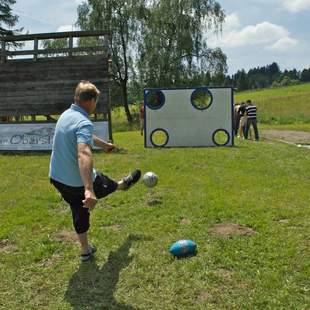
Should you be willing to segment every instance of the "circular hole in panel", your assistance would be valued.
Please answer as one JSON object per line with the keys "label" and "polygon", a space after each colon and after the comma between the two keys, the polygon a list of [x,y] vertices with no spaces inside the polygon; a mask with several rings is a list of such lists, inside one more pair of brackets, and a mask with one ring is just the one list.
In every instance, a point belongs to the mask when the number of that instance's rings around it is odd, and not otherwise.
{"label": "circular hole in panel", "polygon": [[202,110],[204,110],[210,107],[213,101],[213,97],[210,91],[206,88],[199,88],[201,89],[197,89],[192,93],[191,100],[192,105],[197,109]]}
{"label": "circular hole in panel", "polygon": [[159,109],[164,105],[165,101],[165,97],[162,91],[158,90],[150,90],[146,95],[146,104],[149,108],[154,110]]}
{"label": "circular hole in panel", "polygon": [[162,147],[166,146],[169,140],[169,135],[167,131],[163,129],[160,128],[155,130],[151,133],[150,139],[151,137],[151,142],[154,146],[158,147]]}
{"label": "circular hole in panel", "polygon": [[230,136],[228,132],[227,131],[223,129],[218,129],[220,130],[215,131],[212,138],[215,145],[216,144],[218,146],[224,146],[228,144],[230,140]]}

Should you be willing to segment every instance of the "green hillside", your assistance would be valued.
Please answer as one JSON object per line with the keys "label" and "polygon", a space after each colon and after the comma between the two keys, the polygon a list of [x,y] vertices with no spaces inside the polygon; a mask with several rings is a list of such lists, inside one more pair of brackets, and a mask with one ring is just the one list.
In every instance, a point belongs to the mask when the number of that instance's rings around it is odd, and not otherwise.
{"label": "green hillside", "polygon": [[250,99],[255,102],[258,108],[259,118],[262,123],[271,124],[283,124],[310,123],[310,83],[304,84],[294,86],[279,88],[274,88],[236,93],[235,102],[241,102]]}

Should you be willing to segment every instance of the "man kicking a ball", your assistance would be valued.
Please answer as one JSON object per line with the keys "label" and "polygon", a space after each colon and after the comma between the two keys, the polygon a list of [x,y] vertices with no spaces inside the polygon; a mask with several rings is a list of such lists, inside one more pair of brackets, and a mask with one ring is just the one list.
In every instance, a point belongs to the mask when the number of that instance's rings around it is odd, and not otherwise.
{"label": "man kicking a ball", "polygon": [[93,134],[93,125],[88,116],[90,114],[94,112],[100,93],[96,86],[87,81],[81,81],[78,85],[75,92],[75,103],[61,115],[56,125],[51,158],[49,176],[51,182],[61,194],[63,198],[70,206],[72,212],[73,224],[81,246],[81,253],[80,258],[82,262],[89,260],[96,249],[94,246],[90,246],[88,242],[88,237],[90,210],[94,209],[98,199],[106,196],[117,190],[127,190],[139,180],[141,175],[140,171],[136,170],[128,176],[117,182],[97,171],[93,168],[92,151],[93,144],[109,152],[116,148],[114,145],[106,142]]}

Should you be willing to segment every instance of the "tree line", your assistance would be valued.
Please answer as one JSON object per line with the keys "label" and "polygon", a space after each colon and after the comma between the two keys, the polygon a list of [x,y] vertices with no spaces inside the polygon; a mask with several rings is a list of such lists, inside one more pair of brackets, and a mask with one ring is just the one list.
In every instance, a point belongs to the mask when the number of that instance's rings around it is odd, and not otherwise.
{"label": "tree line", "polygon": [[299,71],[295,69],[281,71],[279,66],[275,61],[274,63],[264,66],[251,69],[247,72],[244,70],[240,70],[235,74],[230,76],[228,75],[223,79],[222,84],[229,86],[233,86],[241,91],[245,90],[258,89],[270,87],[277,87],[295,85],[301,83],[310,82],[310,68]]}

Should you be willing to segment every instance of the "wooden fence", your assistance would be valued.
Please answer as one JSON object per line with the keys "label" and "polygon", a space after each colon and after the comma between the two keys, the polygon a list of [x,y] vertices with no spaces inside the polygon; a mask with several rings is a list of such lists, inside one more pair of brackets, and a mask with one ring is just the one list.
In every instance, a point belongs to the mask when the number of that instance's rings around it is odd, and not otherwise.
{"label": "wooden fence", "polygon": [[[0,65],[0,115],[2,119],[13,116],[18,120],[21,116],[30,115],[32,121],[39,120],[35,116],[42,115],[48,116],[61,114],[73,102],[74,90],[80,80],[90,80],[99,88],[102,94],[97,105],[96,114],[100,113],[110,120],[109,87],[109,68],[107,40],[108,33],[104,31],[79,31],[77,32],[69,32],[23,35],[4,37],[1,42]],[[42,40],[54,40],[56,39],[64,39],[68,46],[64,48],[46,49],[40,48]],[[97,46],[74,47],[74,37],[78,40],[85,37],[98,38],[91,42],[100,42]],[[23,43],[31,41],[33,48],[15,50],[11,48],[14,43]]]}

